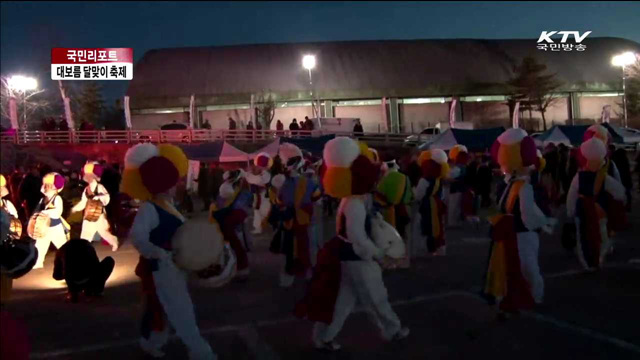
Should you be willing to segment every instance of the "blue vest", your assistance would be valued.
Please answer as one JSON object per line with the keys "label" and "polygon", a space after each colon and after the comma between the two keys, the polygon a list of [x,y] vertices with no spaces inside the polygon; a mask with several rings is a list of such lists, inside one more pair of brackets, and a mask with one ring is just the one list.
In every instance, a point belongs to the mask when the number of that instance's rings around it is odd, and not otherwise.
{"label": "blue vest", "polygon": [[[159,225],[150,232],[150,242],[155,245],[168,251],[172,251],[172,239],[178,229],[183,223],[183,221],[154,203],[152,203],[158,214]],[[158,269],[158,264],[156,259],[150,260],[152,272]]]}
{"label": "blue vest", "polygon": [[[596,178],[599,172],[584,171],[580,171],[578,174],[579,187],[578,188],[578,194],[586,197],[590,197],[595,198],[596,202],[603,208],[606,208],[607,204],[607,199],[605,191],[603,191],[604,185],[603,182],[602,187],[596,195],[595,190],[595,186]],[[578,211],[582,210],[580,204],[578,204]],[[580,199],[577,200],[580,202]]]}

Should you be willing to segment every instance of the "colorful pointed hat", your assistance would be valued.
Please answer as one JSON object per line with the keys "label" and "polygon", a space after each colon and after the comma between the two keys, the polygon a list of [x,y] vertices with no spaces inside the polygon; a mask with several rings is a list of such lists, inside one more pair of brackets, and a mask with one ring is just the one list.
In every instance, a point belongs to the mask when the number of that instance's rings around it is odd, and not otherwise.
{"label": "colorful pointed hat", "polygon": [[260,152],[254,159],[254,165],[261,168],[270,169],[273,164],[273,160],[269,154],[265,152]]}
{"label": "colorful pointed hat", "polygon": [[589,127],[585,132],[583,137],[583,141],[586,141],[594,137],[600,139],[607,146],[611,141],[611,137],[609,131],[603,126],[599,124],[594,124]]}
{"label": "colorful pointed hat", "polygon": [[43,178],[42,183],[44,188],[45,185],[53,185],[53,186],[57,193],[58,193],[63,189],[65,184],[65,180],[63,176],[58,173],[54,172],[53,172],[46,174]]}
{"label": "colorful pointed hat", "polygon": [[335,198],[341,198],[353,195],[359,195],[368,193],[372,190],[378,178],[380,168],[379,164],[373,162],[374,156],[365,143],[359,142],[347,137],[337,137],[326,143],[323,152],[323,160],[326,167],[323,178],[323,184],[326,193]]}
{"label": "colorful pointed hat", "polygon": [[607,153],[607,149],[605,144],[597,137],[594,137],[586,141],[581,144],[578,155],[578,158],[581,168],[591,171],[596,171],[600,169],[604,164]]}
{"label": "colorful pointed hat", "polygon": [[177,184],[180,178],[186,176],[188,169],[188,159],[182,150],[178,146],[167,144],[162,144],[158,146],[147,143],[145,144],[139,144],[129,149],[125,155],[125,168],[123,174],[121,186],[121,191],[135,199],[142,200],[149,200],[155,195],[160,194],[169,190]]}
{"label": "colorful pointed hat", "polygon": [[428,178],[444,178],[448,176],[450,168],[448,162],[447,154],[443,150],[437,149],[432,149],[430,150],[422,151],[418,157],[417,162],[422,171],[422,176]]}
{"label": "colorful pointed hat", "polygon": [[98,181],[99,181],[103,173],[103,169],[102,165],[97,162],[87,162],[84,166],[81,173],[83,178],[87,175],[91,175],[95,176]]}
{"label": "colorful pointed hat", "polygon": [[491,154],[494,160],[500,165],[503,172],[509,174],[521,169],[535,164],[537,160],[537,151],[534,140],[523,130],[518,128],[510,128],[501,134],[491,147]]}

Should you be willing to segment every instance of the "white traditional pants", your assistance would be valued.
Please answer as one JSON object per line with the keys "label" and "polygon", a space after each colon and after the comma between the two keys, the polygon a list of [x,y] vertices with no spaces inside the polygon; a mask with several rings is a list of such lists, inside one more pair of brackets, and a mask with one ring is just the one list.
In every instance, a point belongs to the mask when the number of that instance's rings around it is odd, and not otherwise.
{"label": "white traditional pants", "polygon": [[94,222],[83,220],[82,226],[81,238],[90,241],[100,241],[101,237],[103,239],[112,246],[117,245],[118,241],[117,237],[109,232],[110,227],[108,222],[104,213]]}
{"label": "white traditional pants", "polygon": [[55,226],[50,227],[45,237],[37,240],[35,245],[38,251],[38,257],[34,268],[42,268],[44,264],[45,257],[47,253],[51,243],[58,249],[67,242],[67,236],[64,225],[62,223]]}
{"label": "white traditional pants", "polygon": [[[177,268],[171,260],[159,260],[159,270],[153,272],[153,277],[157,295],[171,326],[175,329],[177,335],[186,346],[189,351],[189,359],[194,360],[208,360],[216,358],[208,342],[201,336],[196,321],[193,305],[188,291],[186,279],[186,274]],[[163,340],[166,342],[166,333],[153,333],[149,341],[156,345]]]}
{"label": "white traditional pants", "polygon": [[255,203],[257,200],[254,201],[254,213],[253,222],[254,232],[258,234],[262,232],[262,227],[263,223],[268,216],[270,211],[271,205],[270,201],[268,197],[266,197],[267,191],[263,191],[259,193],[261,202],[259,208],[255,210]]}
{"label": "white traditional pants", "polygon": [[341,330],[345,321],[349,315],[353,311],[357,301],[366,307],[367,311],[381,331],[384,339],[389,340],[401,329],[401,322],[389,303],[387,291],[383,282],[382,271],[378,263],[374,261],[347,261],[341,263],[342,274],[340,287],[337,298],[332,323],[328,325],[323,323],[314,324],[313,338],[314,342],[328,342],[333,340]]}
{"label": "white traditional pants", "polygon": [[520,259],[522,273],[524,277],[530,285],[533,298],[536,303],[542,303],[544,295],[544,281],[540,271],[538,260],[539,250],[539,235],[535,232],[523,232],[517,234],[518,248]]}
{"label": "white traditional pants", "polygon": [[448,199],[447,212],[448,210],[447,223],[450,226],[454,226],[459,224],[461,220],[461,205],[462,195],[461,191],[456,193],[450,193]]}

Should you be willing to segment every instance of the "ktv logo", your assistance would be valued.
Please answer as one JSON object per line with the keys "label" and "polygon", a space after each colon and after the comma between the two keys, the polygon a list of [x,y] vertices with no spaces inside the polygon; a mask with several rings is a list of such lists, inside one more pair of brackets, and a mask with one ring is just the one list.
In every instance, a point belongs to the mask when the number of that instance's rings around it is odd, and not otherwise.
{"label": "ktv logo", "polygon": [[[581,44],[593,31],[586,31],[581,35],[579,31],[542,31],[537,41],[537,49],[547,51],[549,50],[558,52],[561,51],[574,51],[574,47],[576,51],[582,51],[586,50],[586,45]],[[555,35],[563,35],[558,44],[551,37]],[[569,37],[573,37],[574,41],[572,43],[568,43]]]}

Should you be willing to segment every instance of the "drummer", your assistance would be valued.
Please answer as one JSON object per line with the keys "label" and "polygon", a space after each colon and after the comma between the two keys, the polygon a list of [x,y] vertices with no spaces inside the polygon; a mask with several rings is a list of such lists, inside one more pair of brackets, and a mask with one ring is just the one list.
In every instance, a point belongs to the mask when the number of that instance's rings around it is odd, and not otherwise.
{"label": "drummer", "polygon": [[12,202],[8,198],[8,191],[6,178],[2,175],[0,175],[0,205],[10,216],[14,218],[18,218],[18,214],[16,209]]}
{"label": "drummer", "polygon": [[[67,222],[62,218],[63,206],[63,201],[58,193],[63,189],[65,182],[64,177],[57,173],[53,172],[45,175],[42,181],[41,193],[45,196],[40,201],[30,221],[29,228],[36,229],[30,234],[36,241],[36,247],[38,251],[38,259],[33,269],[43,268],[45,257],[51,243],[58,249],[69,239],[70,228]],[[49,226],[43,225],[49,220]]]}
{"label": "drummer", "polygon": [[105,207],[110,203],[110,196],[106,189],[100,182],[103,171],[103,166],[96,162],[88,162],[83,169],[83,180],[88,183],[82,195],[80,202],[73,207],[72,213],[78,212],[84,210],[84,216],[82,226],[81,238],[90,241],[99,241],[101,237],[111,245],[114,252],[118,249],[118,238],[109,231],[109,224],[106,217]]}
{"label": "drummer", "polygon": [[157,146],[150,144],[138,144],[128,150],[125,156],[125,168],[122,180],[122,191],[135,199],[144,201],[137,214],[130,232],[133,245],[140,254],[140,260],[136,268],[136,274],[141,278],[146,305],[141,327],[142,335],[139,344],[143,351],[153,357],[164,357],[162,349],[168,340],[170,333],[169,325],[174,328],[177,336],[187,347],[190,360],[212,360],[216,357],[207,341],[200,334],[184,274],[173,261],[172,246],[172,237],[185,220],[174,204],[177,183],[187,174],[188,160],[180,148],[166,144]]}

